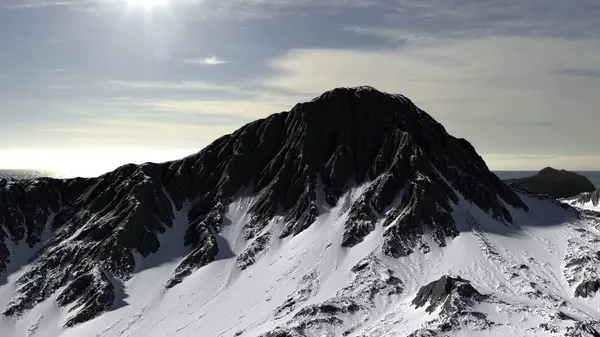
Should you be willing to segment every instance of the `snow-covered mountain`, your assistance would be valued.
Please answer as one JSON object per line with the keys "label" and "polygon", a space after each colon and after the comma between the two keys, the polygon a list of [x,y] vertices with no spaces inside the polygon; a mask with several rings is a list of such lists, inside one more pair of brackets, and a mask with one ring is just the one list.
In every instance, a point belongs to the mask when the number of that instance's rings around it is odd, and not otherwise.
{"label": "snow-covered mountain", "polygon": [[555,200],[513,190],[491,173],[468,141],[450,136],[441,125],[403,96],[386,94],[369,87],[335,89],[285,112],[248,124],[232,134],[221,137],[205,149],[184,159],[161,164],[127,165],[94,179],[38,179],[23,181],[0,179],[0,334],[4,336],[259,336],[263,337],[336,336],[432,336],[476,334],[486,336],[600,336],[600,303],[596,294],[600,287],[600,222],[595,213],[582,213]]}

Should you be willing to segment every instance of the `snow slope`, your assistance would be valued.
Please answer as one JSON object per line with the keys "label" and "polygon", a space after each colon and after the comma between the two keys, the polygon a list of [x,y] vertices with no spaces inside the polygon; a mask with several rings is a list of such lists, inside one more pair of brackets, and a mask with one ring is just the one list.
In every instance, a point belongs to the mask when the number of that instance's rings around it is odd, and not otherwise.
{"label": "snow slope", "polygon": [[[435,329],[452,317],[445,306],[428,313],[424,307],[416,308],[412,301],[422,286],[445,275],[466,278],[478,292],[488,296],[485,301],[471,304],[469,312],[482,314],[455,324],[443,334],[464,336],[475,331],[481,336],[564,336],[568,334],[587,336],[585,331],[600,319],[600,302],[594,293],[589,298],[574,297],[576,287],[585,279],[593,278],[598,271],[596,266],[583,265],[600,249],[600,223],[596,218],[581,216],[572,210],[558,207],[554,202],[520,194],[530,212],[511,208],[514,224],[501,223],[468,202],[460,200],[452,214],[461,234],[440,248],[433,244],[408,256],[395,259],[381,253],[382,223],[354,248],[342,248],[340,244],[348,211],[341,202],[320,216],[315,224],[296,236],[279,239],[279,219],[275,218],[263,232],[272,234],[267,251],[256,257],[256,263],[241,271],[235,258],[252,242],[246,242],[242,231],[251,197],[239,198],[228,208],[226,225],[219,235],[220,254],[214,262],[200,269],[168,292],[164,286],[179,263],[182,249],[179,244],[186,228],[186,206],[175,213],[174,228],[161,237],[161,244],[167,248],[139,263],[133,277],[122,286],[115,309],[95,319],[68,329],[62,328],[71,308],[58,308],[52,296],[16,321],[2,316],[0,323],[1,336],[75,337],[90,336],[123,337],[148,336],[257,336],[278,330],[284,336],[378,336],[439,335]],[[0,305],[4,306],[16,289],[13,282],[24,270],[13,270],[5,282],[0,283]],[[351,189],[344,198],[357,199],[364,190],[364,186]]]}

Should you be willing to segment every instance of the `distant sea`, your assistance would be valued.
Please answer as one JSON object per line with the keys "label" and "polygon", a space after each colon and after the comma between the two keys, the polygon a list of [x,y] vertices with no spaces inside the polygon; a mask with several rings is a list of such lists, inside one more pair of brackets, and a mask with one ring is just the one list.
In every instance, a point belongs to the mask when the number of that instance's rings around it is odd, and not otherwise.
{"label": "distant sea", "polygon": [[63,178],[63,176],[55,172],[42,170],[8,170],[0,169],[0,178],[28,179],[42,177]]}
{"label": "distant sea", "polygon": [[[42,177],[65,178],[60,174],[52,171],[36,170],[0,170],[0,178],[5,178],[9,177],[17,179],[28,179]],[[531,176],[538,172],[536,171],[493,171],[497,176],[502,179],[518,178]],[[600,189],[600,171],[576,171],[576,172],[585,176],[598,188]]]}
{"label": "distant sea", "polygon": [[[536,171],[494,171],[495,174],[501,179],[519,178],[532,176],[538,172]],[[595,186],[595,187],[600,189],[600,171],[573,171],[587,177]]]}

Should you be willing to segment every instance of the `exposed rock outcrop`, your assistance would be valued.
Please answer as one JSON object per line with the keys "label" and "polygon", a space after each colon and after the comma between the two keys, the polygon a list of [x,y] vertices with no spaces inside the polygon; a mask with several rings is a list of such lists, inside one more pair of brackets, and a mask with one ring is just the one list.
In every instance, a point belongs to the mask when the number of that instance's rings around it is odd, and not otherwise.
{"label": "exposed rock outcrop", "polygon": [[441,306],[442,312],[450,312],[455,310],[462,311],[477,302],[483,301],[486,297],[473,288],[470,282],[459,277],[455,278],[447,276],[443,276],[438,280],[434,281],[421,288],[412,302],[413,305],[417,308],[427,305],[426,312],[431,313]]}
{"label": "exposed rock outcrop", "polygon": [[586,209],[590,209],[600,211],[600,190],[597,190],[593,192],[585,192],[580,194],[573,197],[567,198],[562,199],[563,202],[576,207],[580,207]]}
{"label": "exposed rock outcrop", "polygon": [[588,280],[581,283],[576,287],[574,295],[577,297],[581,297],[586,298],[594,295],[599,289],[600,291],[600,280],[598,279],[594,279],[592,280]]}

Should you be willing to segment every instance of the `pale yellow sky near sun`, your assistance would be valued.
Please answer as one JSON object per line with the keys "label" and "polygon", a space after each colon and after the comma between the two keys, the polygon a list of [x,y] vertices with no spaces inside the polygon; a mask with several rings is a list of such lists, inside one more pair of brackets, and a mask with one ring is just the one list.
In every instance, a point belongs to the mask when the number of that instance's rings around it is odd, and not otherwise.
{"label": "pale yellow sky near sun", "polygon": [[139,164],[150,161],[155,162],[162,162],[182,158],[198,151],[193,149],[156,149],[129,147],[121,148],[68,149],[18,149],[0,150],[0,158],[4,158],[0,164],[1,169],[31,169],[48,170],[56,173],[61,176],[69,177],[80,176],[87,177],[96,176],[110,171],[122,165],[129,163]]}
{"label": "pale yellow sky near sun", "polygon": [[[16,149],[0,150],[0,158],[4,158],[0,164],[0,169],[29,169],[48,170],[56,173],[61,176],[69,177],[80,176],[88,177],[100,175],[128,163],[161,162],[183,158],[198,151],[200,149],[157,149],[138,147],[123,147],[119,148],[90,148],[68,149]],[[482,155],[482,156],[491,170],[513,170],[517,171],[530,170],[535,171],[547,166],[563,169],[574,170],[593,170],[600,166],[600,156],[566,156],[562,157],[534,155],[530,156],[501,154]]]}

